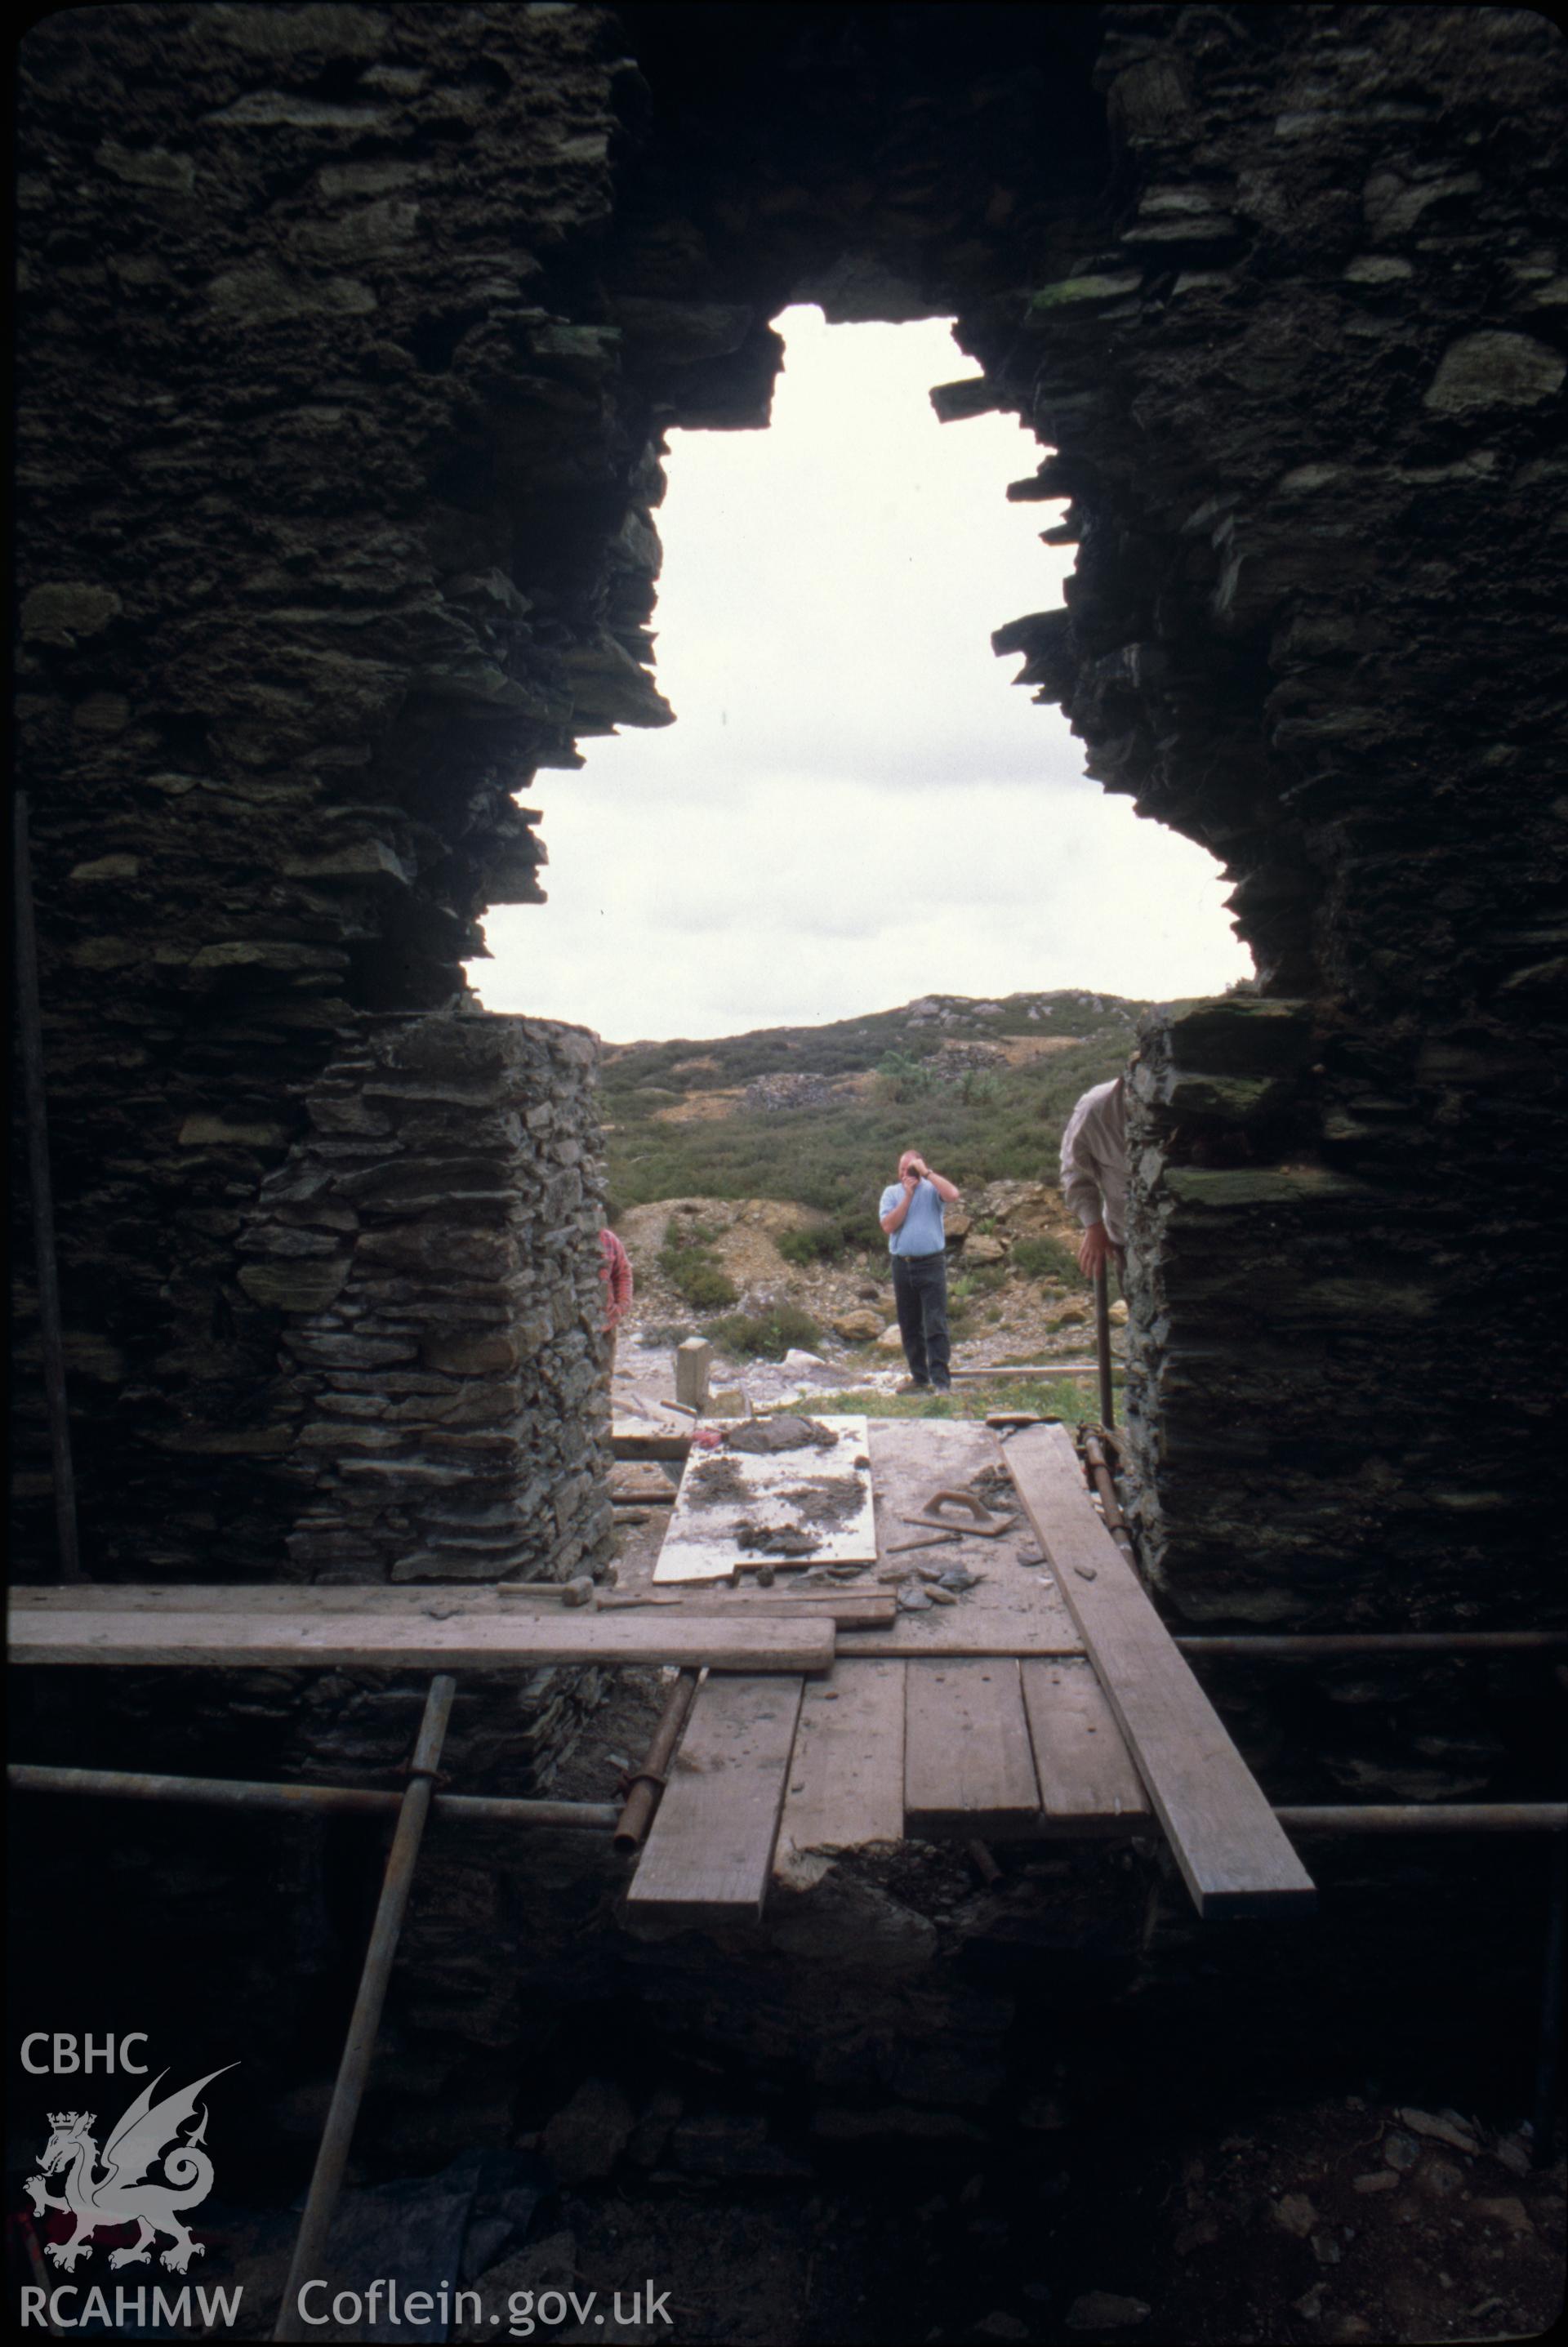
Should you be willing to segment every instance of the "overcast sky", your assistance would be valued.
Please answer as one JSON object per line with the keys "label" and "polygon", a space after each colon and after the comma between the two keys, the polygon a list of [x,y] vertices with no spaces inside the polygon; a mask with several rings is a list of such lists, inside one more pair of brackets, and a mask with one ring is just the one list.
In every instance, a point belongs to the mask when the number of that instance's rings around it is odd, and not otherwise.
{"label": "overcast sky", "polygon": [[485,925],[492,959],[468,968],[487,1008],[580,1021],[614,1041],[726,1035],[762,1026],[821,1022],[895,1007],[928,990],[981,997],[1073,986],[1152,999],[1218,991],[1252,969],[1222,907],[1225,887],[1213,858],[1089,782],[1063,717],[1009,683],[1020,661],[991,655],[989,630],[1024,613],[1057,606],[1073,550],[1039,543],[1061,507],[1005,503],[1005,484],[1035,470],[1041,452],[1010,417],[937,424],[928,386],[977,373],[940,323],[826,327],[816,309],[794,309],[777,322],[788,351],[767,432],[673,433],[659,528],[666,554],[659,592],[656,677],[678,723],[587,743],[582,773],[541,772],[527,796],[544,810],[548,906],[496,908]]}

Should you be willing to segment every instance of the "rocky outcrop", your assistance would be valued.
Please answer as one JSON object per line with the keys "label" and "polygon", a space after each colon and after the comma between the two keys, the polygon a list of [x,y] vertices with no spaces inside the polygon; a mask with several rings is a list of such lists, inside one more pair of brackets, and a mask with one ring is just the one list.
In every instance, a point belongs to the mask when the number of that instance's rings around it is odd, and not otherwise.
{"label": "rocky outcrop", "polygon": [[835,1088],[825,1076],[807,1071],[794,1071],[790,1073],[760,1077],[745,1088],[743,1104],[749,1109],[777,1111],[817,1105],[832,1097]]}

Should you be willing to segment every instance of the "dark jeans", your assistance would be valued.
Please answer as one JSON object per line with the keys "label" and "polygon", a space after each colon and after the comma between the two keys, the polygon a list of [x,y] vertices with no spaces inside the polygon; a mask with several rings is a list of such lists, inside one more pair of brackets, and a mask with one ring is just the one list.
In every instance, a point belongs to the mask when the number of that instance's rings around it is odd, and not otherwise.
{"label": "dark jeans", "polygon": [[949,1386],[949,1341],[947,1311],[946,1253],[923,1255],[892,1255],[894,1295],[898,1325],[911,1378],[946,1391]]}

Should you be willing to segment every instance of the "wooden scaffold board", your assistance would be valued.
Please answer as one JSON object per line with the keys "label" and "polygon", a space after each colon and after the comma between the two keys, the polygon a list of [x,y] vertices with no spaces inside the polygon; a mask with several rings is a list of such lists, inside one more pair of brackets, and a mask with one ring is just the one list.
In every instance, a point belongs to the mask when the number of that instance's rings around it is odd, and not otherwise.
{"label": "wooden scaffold board", "polygon": [[1315,1888],[1264,1796],[1125,1558],[1091,1503],[1072,1442],[1061,1428],[1040,1425],[1016,1433],[1006,1447],[1008,1464],[1107,1698],[1199,1911],[1204,1915],[1272,1914],[1311,1908]]}
{"label": "wooden scaffold board", "polygon": [[908,1833],[978,1837],[1025,1834],[1037,1830],[1040,1802],[1016,1658],[912,1662],[906,1666],[906,1818]]}
{"label": "wooden scaffold board", "polygon": [[188,1612],[75,1607],[66,1589],[58,1604],[14,1607],[9,1623],[9,1658],[16,1664],[205,1667],[437,1667],[446,1670],[526,1670],[549,1664],[667,1665],[746,1673],[818,1672],[831,1665],[835,1648],[835,1623],[804,1616],[721,1617],[678,1608],[614,1613],[557,1610],[548,1614],[517,1603],[485,1613],[457,1609],[439,1619],[433,1612],[294,1614],[277,1610]]}
{"label": "wooden scaffold board", "polygon": [[1040,1789],[1043,1829],[1067,1834],[1112,1834],[1153,1829],[1145,1790],[1129,1755],[1116,1719],[1088,1661],[1081,1657],[1024,1660],[1020,1668],[1023,1698]]}
{"label": "wooden scaffold board", "polygon": [[796,1888],[806,1888],[821,1874],[826,1857],[849,1849],[900,1840],[904,1833],[905,1667],[897,1661],[836,1662],[832,1672],[804,1685],[774,1863],[775,1880]]}
{"label": "wooden scaffold board", "polygon": [[801,1679],[781,1676],[707,1678],[701,1685],[628,1895],[629,1918],[664,1922],[718,1922],[760,1919],[769,1882],[803,1687]]}

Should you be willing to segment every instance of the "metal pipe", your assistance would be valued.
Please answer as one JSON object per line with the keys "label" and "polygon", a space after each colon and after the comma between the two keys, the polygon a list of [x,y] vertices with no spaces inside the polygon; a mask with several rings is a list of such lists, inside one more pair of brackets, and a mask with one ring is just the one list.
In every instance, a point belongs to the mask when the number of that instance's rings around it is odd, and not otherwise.
{"label": "metal pipe", "polygon": [[[72,1793],[97,1798],[171,1801],[272,1812],[396,1816],[405,1797],[395,1791],[282,1782],[247,1781],[13,1764],[6,1768],[7,1783],[16,1791]],[[481,1822],[610,1829],[621,1814],[615,1804],[436,1794],[430,1804],[434,1822]]]}
{"label": "metal pipe", "polygon": [[1561,1835],[1568,1831],[1568,1803],[1503,1803],[1489,1804],[1419,1804],[1304,1807],[1289,1805],[1275,1807],[1274,1815],[1286,1831],[1340,1833],[1403,1834],[1471,1833],[1512,1834],[1540,1832]]}
{"label": "metal pipe", "polygon": [[1173,1643],[1187,1656],[1236,1656],[1251,1659],[1311,1660],[1379,1655],[1400,1655],[1547,1652],[1568,1647],[1568,1631],[1461,1631],[1415,1633],[1175,1635]]}
{"label": "metal pipe", "polygon": [[1100,1498],[1107,1528],[1129,1562],[1136,1567],[1135,1553],[1121,1511],[1112,1471],[1101,1440],[1091,1434],[1084,1437],[1084,1451],[1090,1479]]}
{"label": "metal pipe", "polygon": [[14,857],[17,1000],[26,1117],[28,1173],[36,1268],[40,1334],[61,1582],[74,1584],[86,1579],[80,1563],[60,1305],[43,1066],[41,1009],[26,794],[18,790],[14,796]]}
{"label": "metal pipe", "polygon": [[986,1889],[992,1887],[1001,1879],[1002,1870],[986,1843],[979,1840],[971,1840],[966,1844],[968,1853]]}
{"label": "metal pipe", "polygon": [[1559,1838],[1550,1856],[1548,1921],[1543,1964],[1541,2018],[1532,2104],[1532,2156],[1535,2166],[1550,2165],[1554,2146],[1554,2125],[1561,2053],[1563,1995],[1563,1983],[1565,1910],[1568,1906],[1568,1840]]}
{"label": "metal pipe", "polygon": [[629,1852],[640,1848],[651,1826],[665,1780],[667,1771],[694,1700],[700,1676],[695,1670],[681,1670],[670,1690],[662,1712],[640,1768],[632,1773],[630,1790],[613,1831],[614,1848]]}
{"label": "metal pipe", "polygon": [[439,1673],[431,1684],[389,1857],[354,2010],[273,2336],[276,2341],[296,2342],[310,2336],[300,2309],[299,2294],[305,2283],[322,2274],[328,2238],[372,2057],[456,1689],[455,1677]]}
{"label": "metal pipe", "polygon": [[1109,1315],[1109,1285],[1107,1266],[1102,1261],[1094,1273],[1095,1323],[1101,1420],[1107,1429],[1115,1425],[1114,1416]]}

